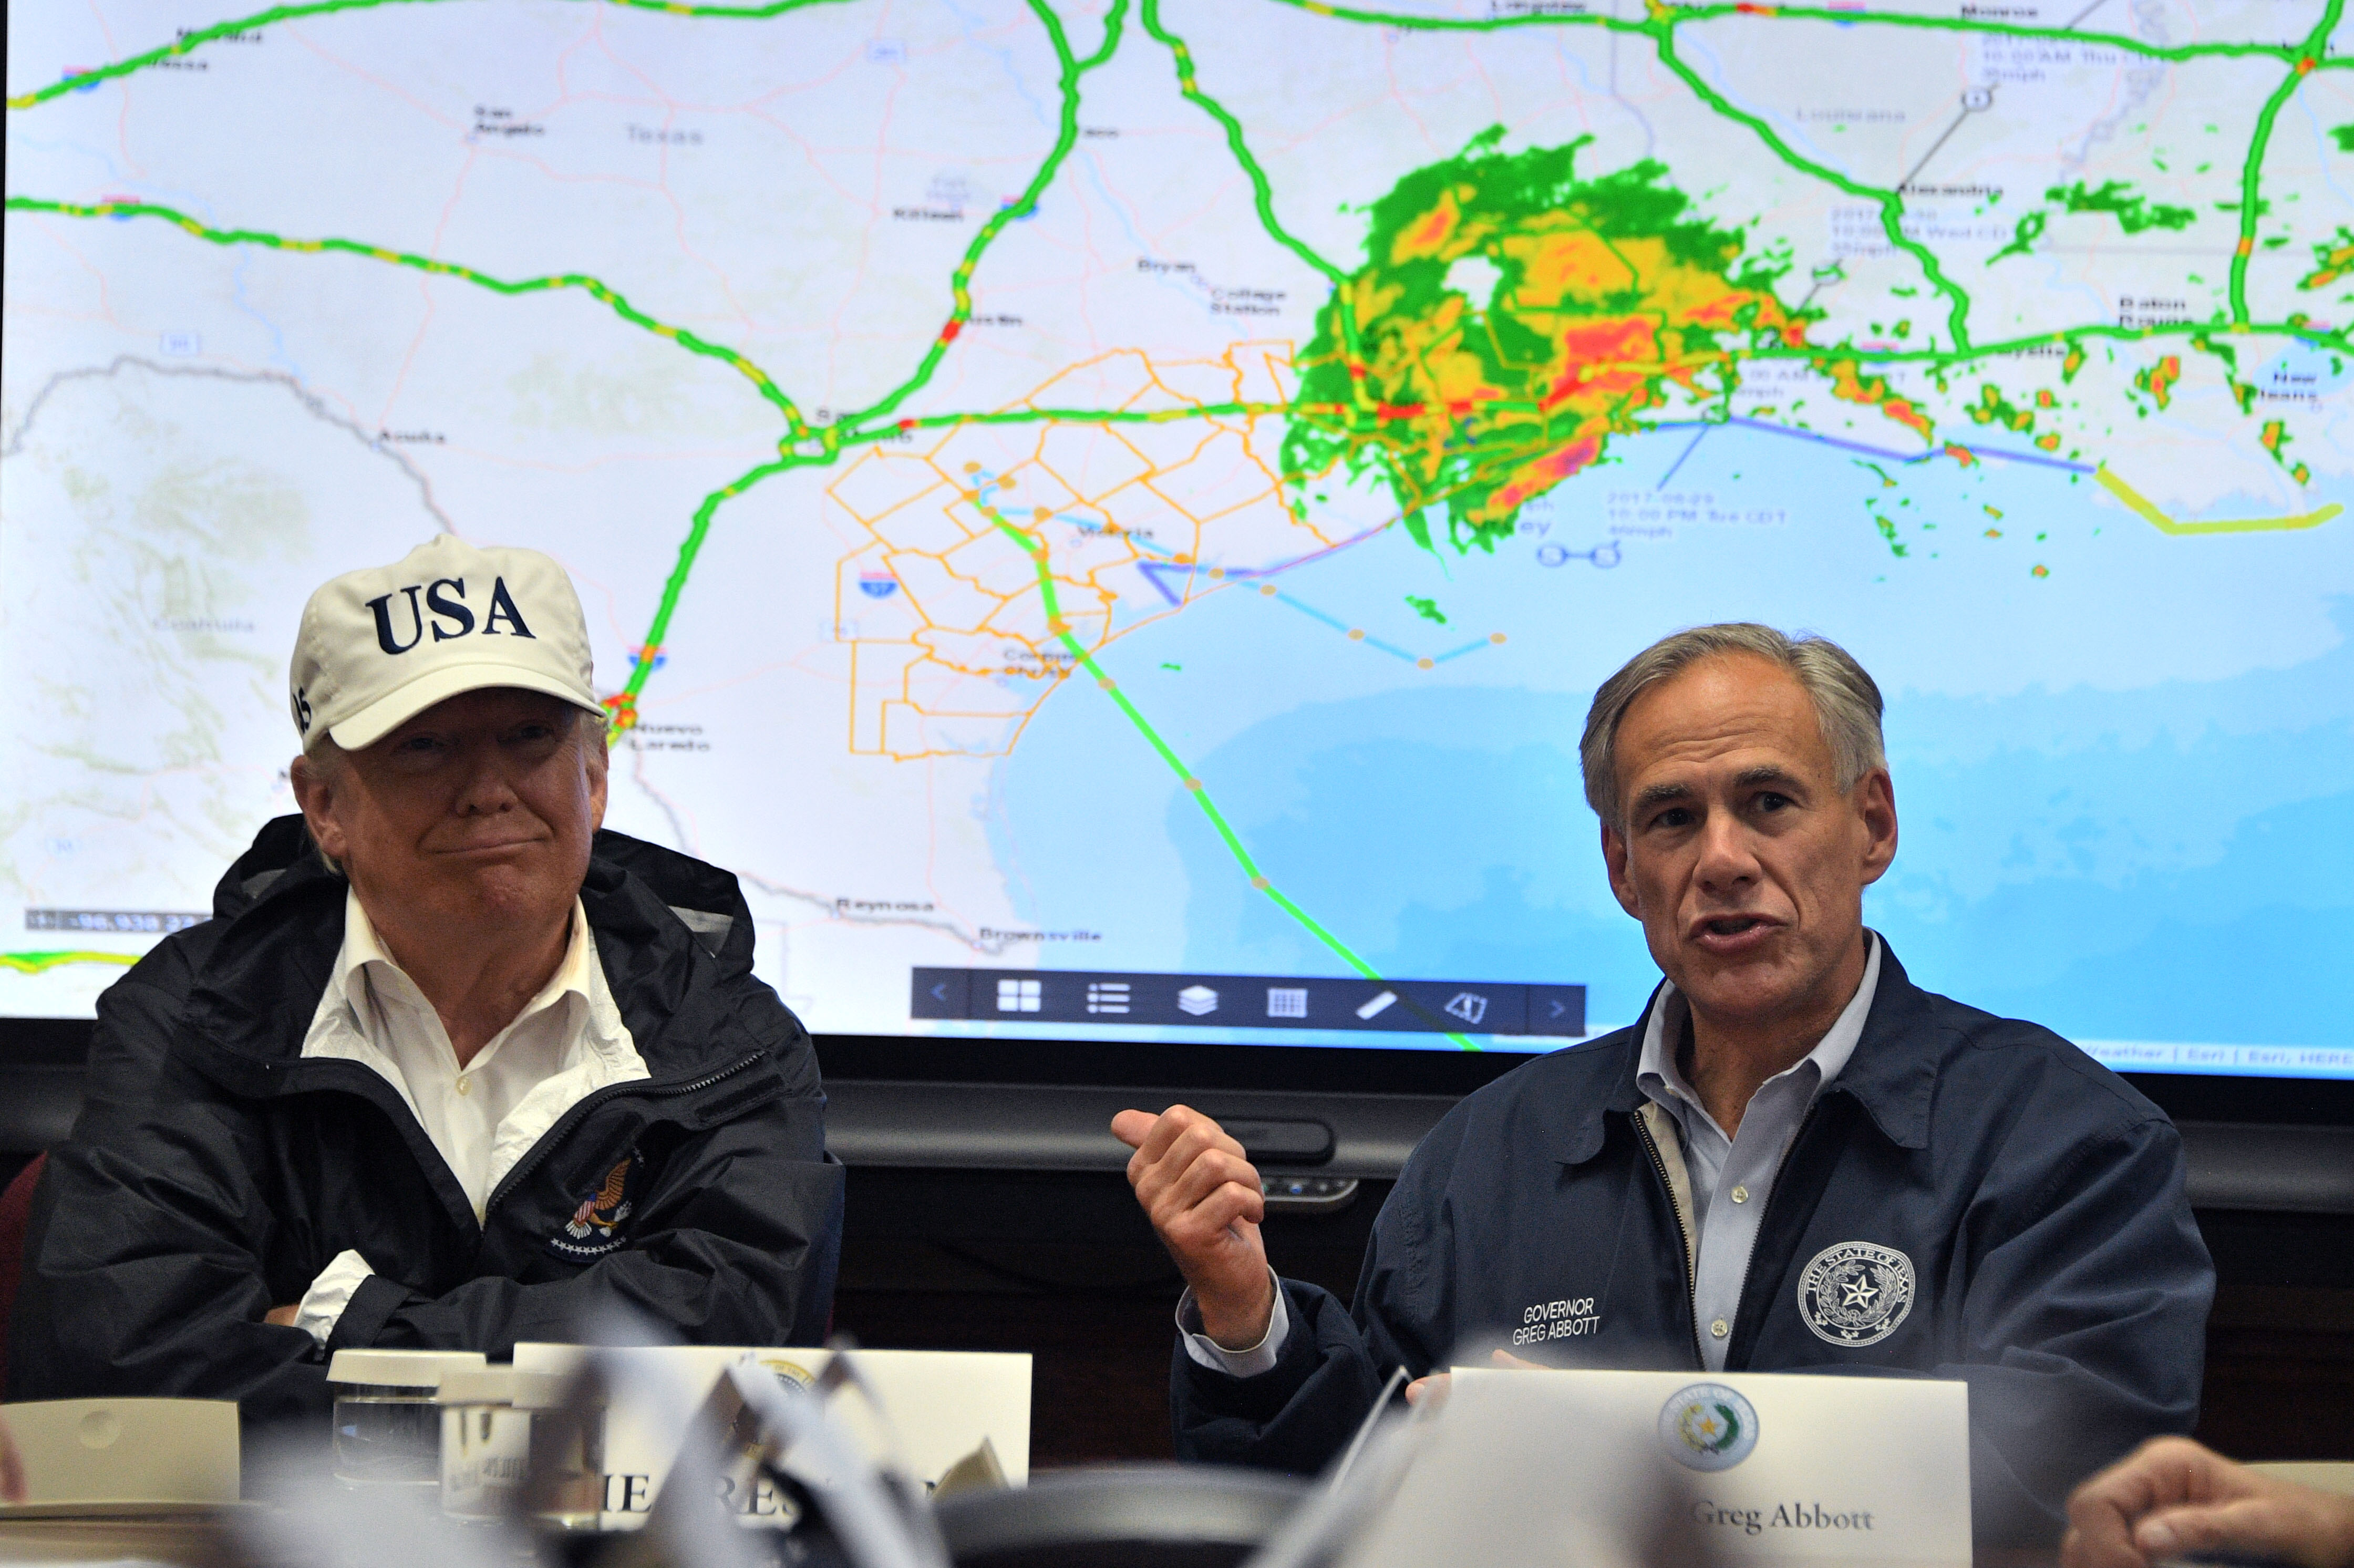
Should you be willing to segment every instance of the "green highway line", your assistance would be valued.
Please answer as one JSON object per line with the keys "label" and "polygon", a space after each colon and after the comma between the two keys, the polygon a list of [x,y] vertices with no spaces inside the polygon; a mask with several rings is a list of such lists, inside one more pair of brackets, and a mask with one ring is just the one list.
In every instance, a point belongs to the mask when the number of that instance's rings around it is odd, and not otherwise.
{"label": "green highway line", "polygon": [[[1274,210],[1271,182],[1249,149],[1239,119],[1214,99],[1201,90],[1190,47],[1161,24],[1159,0],[1141,0],[1140,19],[1146,32],[1171,51],[1182,95],[1217,122],[1225,132],[1230,154],[1251,185],[1255,211],[1270,238],[1296,255],[1303,263],[1324,277],[1334,289],[1344,351],[1353,361],[1363,357],[1358,324],[1346,291],[1347,275],[1284,228]],[[1352,389],[1352,395],[1363,400],[1362,389]]]}
{"label": "green highway line", "polygon": [[2267,100],[2258,116],[2242,173],[2238,236],[2229,276],[2229,298],[2233,324],[2243,325],[2248,318],[2245,281],[2261,209],[2259,196],[2262,165],[2276,118],[2299,84],[2325,53],[2329,37],[2341,17],[2345,0],[2328,0],[2317,26],[2297,48],[2296,61],[2287,75]]}
{"label": "green highway line", "polygon": [[[313,4],[274,6],[250,16],[183,32],[173,43],[105,66],[72,75],[31,92],[8,99],[5,106],[12,111],[28,109],[70,92],[154,66],[164,60],[187,54],[202,45],[272,24],[337,12],[366,9],[385,5],[455,3],[451,0],[316,0]],[[677,0],[581,0],[686,16],[764,19],[821,4],[840,4],[846,0],[773,0],[768,5],[744,5],[681,3]]]}
{"label": "green highway line", "polygon": [[[1593,14],[1535,14],[1495,18],[1457,18],[1386,11],[1313,0],[1267,0],[1331,19],[1410,30],[1446,32],[1490,32],[1525,27],[1588,26],[1634,34],[1734,16],[1827,22],[1840,26],[1880,25],[1952,32],[1990,34],[2108,48],[2152,58],[2180,62],[2205,58],[2293,58],[2296,47],[2252,42],[2222,42],[2161,47],[2123,35],[2073,31],[1974,18],[1927,16],[1884,11],[1846,11],[1804,6],[1746,3],[1657,6],[1652,20],[1640,21]],[[2354,65],[2354,56],[2327,64]]]}
{"label": "green highway line", "polygon": [[[594,278],[573,274],[510,282],[461,266],[342,239],[292,240],[260,231],[210,229],[165,207],[127,203],[80,205],[12,196],[8,209],[80,217],[149,217],[173,222],[189,233],[217,244],[249,243],[297,252],[345,253],[416,268],[512,295],[564,288],[582,288],[632,323],[738,368],[794,424],[799,411],[765,375],[733,351],[649,318]],[[802,462],[828,461],[841,448],[873,443],[913,429],[1057,422],[1146,425],[1207,418],[1280,416],[1312,419],[1341,414],[1338,407],[1235,402],[1162,409],[1026,408],[938,414],[862,429],[848,421],[817,432],[824,450],[792,461],[767,463],[705,499],[713,507],[751,484]],[[2205,334],[2224,328],[2221,321],[2134,327],[2090,324],[1954,350],[1858,348],[1840,345],[1749,350],[1736,356],[1739,360],[1811,361],[1838,356],[1864,365],[1957,366],[2039,347],[2094,339],[2128,342]],[[2317,345],[2354,353],[2354,330],[2324,330],[2304,322],[2249,323],[2236,324],[2237,332],[2293,337]],[[683,553],[690,565],[709,515],[701,511]],[[647,642],[658,646],[675,595],[666,592],[665,608]],[[812,433],[806,425],[795,425],[804,440]],[[1856,193],[1872,197],[1882,194],[1853,186]]]}
{"label": "green highway line", "polygon": [[[660,649],[719,507],[758,483],[793,468],[833,463],[844,450],[907,436],[919,429],[1047,423],[1149,424],[1212,418],[1275,416],[1352,428],[1387,416],[1333,404],[1223,403],[1160,409],[1015,408],[892,419],[892,414],[929,382],[972,313],[971,281],[980,263],[1008,225],[1032,214],[1076,146],[1082,79],[1111,58],[1120,45],[1129,0],[1112,0],[1097,50],[1080,59],[1049,0],[1025,0],[1047,33],[1059,66],[1060,111],[1055,142],[1022,194],[985,220],[952,274],[950,315],[906,380],[874,405],[815,430],[768,375],[737,352],[649,317],[597,279],[578,273],[509,281],[430,258],[338,238],[300,240],[255,230],[212,228],[163,205],[127,202],[79,205],[12,196],[6,209],[78,217],[160,217],[214,245],[255,245],[297,252],[341,252],[454,278],[508,296],[571,288],[586,291],[625,321],[737,369],[783,415],[789,434],[778,455],[704,497],[680,546],[642,647]],[[1867,186],[1797,154],[1764,119],[1738,109],[1676,54],[1676,27],[1734,16],[1885,25],[2076,41],[2159,58],[2272,58],[2290,61],[2292,69],[2261,111],[2242,175],[2240,240],[2230,274],[2231,330],[2290,336],[2319,345],[2354,352],[2354,330],[2250,323],[2244,278],[2258,214],[2262,163],[2274,121],[2305,73],[2349,63],[2325,54],[2346,0],[2329,0],[2316,29],[2297,46],[2221,43],[2160,48],[2121,37],[1984,21],[1743,3],[1670,6],[1652,0],[1647,19],[1544,15],[1480,20],[1417,16],[1309,0],[1272,0],[1332,20],[1439,31],[1492,31],[1517,26],[1593,25],[1651,39],[1662,61],[1711,112],[1744,128],[1796,172],[1876,206],[1890,244],[1913,258],[1948,306],[1949,346],[1903,350],[1816,346],[1749,350],[1736,359],[1819,361],[1836,356],[1867,366],[1956,366],[2034,347],[2096,339],[2122,342],[2198,335],[2224,328],[2221,322],[2148,327],[2084,325],[1975,346],[1967,334],[1968,295],[1945,275],[1933,251],[1902,234],[1903,192]],[[1341,297],[1342,335],[1349,354],[1357,354],[1357,328],[1344,292],[1350,276],[1285,228],[1275,212],[1272,183],[1251,152],[1240,119],[1201,88],[1190,47],[1163,22],[1159,0],[1140,0],[1140,28],[1171,52],[1182,95],[1221,126],[1230,154],[1251,185],[1255,212],[1268,236],[1328,281]],[[333,12],[442,0],[317,0],[316,4],[282,5],[183,35],[172,44],[8,101],[23,109],[261,26]],[[763,18],[842,0],[777,0],[752,5],[681,3],[677,0],[581,0],[691,16]],[[651,656],[636,664],[616,705],[631,710],[653,667]],[[1270,895],[1343,957],[1347,951],[1278,894]],[[1204,797],[1204,805],[1236,854],[1249,861]],[[1121,695],[1120,704],[1155,745],[1160,741]]]}
{"label": "green highway line", "polygon": [[[982,507],[985,516],[1034,560],[1049,630],[1055,635],[1080,667],[1106,692],[1173,773],[1198,805],[1252,885],[1364,979],[1386,985],[1382,974],[1275,885],[1262,871],[1212,799],[1205,783],[1194,775],[1071,630],[1063,617],[1048,563],[1048,550],[1044,541],[1014,526],[992,508]],[[1476,1051],[1482,1049],[1459,1033],[1444,1036],[1462,1050]]]}
{"label": "green highway line", "polygon": [[2292,337],[2316,345],[2354,352],[2354,329],[2329,331],[2301,320],[2252,323],[2237,327],[2218,320],[2206,323],[2178,323],[2143,326],[2123,326],[2102,323],[2064,328],[1976,346],[1963,352],[1936,349],[1902,350],[1840,346],[1750,350],[1734,356],[1740,360],[1784,360],[1852,359],[1862,365],[1901,365],[1958,366],[2039,347],[2095,340],[2131,342],[2185,336],[2195,337],[2227,331],[2241,336],[2253,334]]}
{"label": "green highway line", "polygon": [[[72,204],[11,196],[5,204],[7,210],[87,218],[141,217],[161,218],[200,238],[223,246],[249,244],[292,252],[349,254],[453,278],[509,296],[566,289],[582,289],[631,323],[677,343],[691,352],[726,363],[745,376],[784,415],[793,440],[807,440],[811,433],[794,404],[761,369],[736,352],[646,315],[600,281],[584,274],[566,274],[518,281],[501,280],[460,265],[340,238],[301,240],[257,230],[212,228],[167,207],[143,203]],[[698,507],[664,587],[642,648],[659,649],[718,506],[761,481],[790,469],[832,457],[830,446],[822,457],[787,456],[758,465],[727,485],[707,494]],[[653,666],[652,658],[642,658],[634,666],[616,706],[631,708]]]}
{"label": "green highway line", "polygon": [[1232,402],[1218,404],[1200,404],[1163,409],[1078,409],[1030,408],[983,413],[929,416],[911,421],[916,428],[1026,423],[1050,421],[1119,424],[1158,424],[1198,418],[1246,417],[1289,414],[1295,404]]}
{"label": "green highway line", "polygon": [[[1965,351],[1941,348],[1893,349],[1837,344],[1744,350],[1728,356],[1734,365],[1755,361],[1808,363],[1829,359],[1852,360],[1860,366],[1958,366],[2040,348],[2098,340],[2129,343],[2210,334],[2229,329],[2221,319],[2207,323],[2177,323],[2142,326],[2087,324],[1974,345]],[[1196,418],[1278,417],[1313,419],[1340,417],[1348,412],[1336,405],[1229,402],[1154,410],[1023,408],[985,412],[935,414],[841,435],[843,447],[888,440],[903,432],[976,426],[1014,426],[1041,423],[1132,425],[1170,423]],[[2354,331],[2326,331],[2303,321],[2254,323],[2237,330],[2237,335],[2288,336],[2317,346],[2354,353]],[[1535,403],[1507,398],[1485,406],[1500,412],[1542,413]]]}
{"label": "green highway line", "polygon": [[12,196],[5,198],[5,210],[85,218],[146,217],[170,222],[194,237],[222,247],[249,245],[298,253],[341,253],[413,269],[433,275],[450,277],[508,296],[574,289],[586,291],[628,323],[674,342],[693,353],[725,363],[754,383],[763,397],[780,411],[795,439],[805,439],[810,431],[797,408],[760,368],[735,351],[646,315],[599,279],[584,274],[564,274],[516,281],[502,280],[461,265],[342,238],[294,239],[260,230],[215,228],[164,206],[137,202],[106,202],[84,205]]}
{"label": "green highway line", "polygon": [[1337,288],[1346,284],[1348,275],[1287,230],[1274,214],[1271,183],[1248,149],[1240,122],[1225,107],[1198,89],[1194,62],[1186,44],[1161,24],[1158,0],[1140,0],[1140,20],[1145,31],[1172,52],[1182,96],[1212,117],[1224,129],[1231,154],[1250,182],[1257,216],[1270,236]]}
{"label": "green highway line", "polygon": [[1971,351],[1967,327],[1968,296],[1946,278],[1929,249],[1902,234],[1903,196],[1900,191],[1884,191],[1862,185],[1795,153],[1764,120],[1738,109],[1706,83],[1675,53],[1672,28],[1661,26],[1651,33],[1660,58],[1712,111],[1749,129],[1776,155],[1797,171],[1831,185],[1851,196],[1873,202],[1880,209],[1883,229],[1891,244],[1914,258],[1935,290],[1949,300],[1948,330],[1955,348],[1966,354]]}
{"label": "green highway line", "polygon": [[2144,57],[2179,62],[2214,58],[2288,58],[2295,47],[2248,41],[2231,41],[2164,47],[2124,35],[2072,31],[2063,27],[2027,26],[1970,17],[1941,17],[1880,10],[1849,11],[1813,6],[1736,2],[1667,6],[1672,22],[1712,20],[1737,16],[1831,23],[1843,26],[1858,24],[1939,31],[1991,34],[2037,40],[2109,48]]}
{"label": "green highway line", "polygon": [[[1590,26],[1635,33],[1736,16],[1997,35],[2097,46],[2171,62],[2212,58],[2296,58],[2292,48],[2242,41],[2159,47],[2125,35],[2078,32],[1975,18],[1923,16],[1885,11],[1852,12],[1794,5],[1715,4],[1662,8],[1663,22],[1633,22],[1611,16],[1541,15],[1486,19],[1433,17],[1303,0],[1271,1],[1338,20],[1427,31],[1492,31],[1528,26]],[[99,82],[123,77],[191,52],[207,43],[281,22],[389,5],[449,4],[458,0],[315,0],[310,4],[280,5],[185,33],[169,44],[73,75],[6,101],[9,110],[27,110]],[[689,17],[763,20],[819,5],[843,3],[847,0],[773,0],[762,5],[684,3],[680,0],[578,0]],[[2354,57],[2317,61],[2317,68],[2354,67]]]}
{"label": "green highway line", "polygon": [[635,722],[635,704],[654,666],[653,652],[660,649],[716,512],[722,504],[773,475],[830,459],[790,455],[754,467],[729,484],[709,493],[697,507],[659,599],[658,605],[627,682],[612,704],[624,724],[616,726],[615,739],[620,730]]}
{"label": "green highway line", "polygon": [[1019,198],[990,217],[970,245],[953,278],[953,304],[949,320],[908,378],[875,404],[845,417],[842,422],[854,428],[870,419],[886,416],[927,383],[971,314],[970,283],[977,264],[1005,227],[1015,219],[1031,215],[1078,139],[1077,117],[1080,79],[1112,57],[1120,38],[1128,0],[1114,0],[1105,16],[1103,39],[1097,51],[1084,61],[1074,56],[1059,16],[1043,0],[1027,0],[1031,9],[1046,29],[1059,63],[1061,104],[1056,140],[1051,151]]}
{"label": "green highway line", "polygon": [[[864,429],[829,432],[843,449],[878,442],[917,430],[1053,423],[1115,425],[1162,424],[1198,418],[1278,417],[1314,422],[1340,421],[1330,428],[1346,429],[1351,411],[1331,404],[1221,403],[1155,410],[1023,408],[985,412],[928,415]],[[2206,335],[2230,329],[2220,320],[2208,323],[2179,323],[2147,326],[2084,325],[1979,344],[1962,351],[1936,348],[1898,350],[1837,345],[1745,350],[1730,357],[1734,365],[1756,361],[1807,363],[1833,359],[1852,360],[1861,366],[1909,366],[1957,367],[2035,349],[2095,341],[2131,343]],[[2318,346],[2354,354],[2354,331],[2326,331],[2303,322],[2248,323],[2234,334],[2291,337]],[[1499,412],[1542,413],[1534,403],[1502,398],[1487,406]]]}
{"label": "green highway line", "polygon": [[1021,196],[989,218],[968,248],[954,276],[952,316],[908,378],[880,402],[816,433],[819,451],[788,456],[753,468],[730,485],[708,494],[697,509],[664,587],[642,649],[649,652],[637,661],[616,705],[633,721],[635,703],[654,666],[652,651],[660,649],[716,512],[724,503],[772,475],[792,468],[832,461],[844,445],[882,439],[915,426],[913,419],[864,431],[859,427],[889,415],[900,403],[926,385],[971,313],[970,279],[980,260],[1007,224],[1032,212],[1076,141],[1080,78],[1112,57],[1120,37],[1127,0],[1115,0],[1105,17],[1103,39],[1097,52],[1083,61],[1075,56],[1058,15],[1043,0],[1027,0],[1046,30],[1059,63],[1062,102],[1056,143]]}

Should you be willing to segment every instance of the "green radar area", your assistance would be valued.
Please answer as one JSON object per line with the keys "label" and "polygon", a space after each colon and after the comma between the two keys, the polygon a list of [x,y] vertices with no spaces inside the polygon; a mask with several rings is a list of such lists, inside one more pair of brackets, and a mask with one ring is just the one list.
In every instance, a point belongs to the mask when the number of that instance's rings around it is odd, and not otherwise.
{"label": "green radar area", "polygon": [[1783,306],[1773,287],[1790,260],[1750,252],[1742,233],[1702,219],[1656,161],[1588,176],[1578,168],[1589,142],[1508,153],[1500,125],[1477,136],[1460,155],[1412,172],[1368,209],[1367,264],[1336,287],[1302,355],[1298,416],[1284,447],[1285,466],[1306,483],[1339,470],[1353,479],[1374,475],[1390,489],[1416,543],[1431,546],[1436,519],[1457,551],[1492,550],[1512,534],[1522,507],[1597,461],[1609,437],[1636,431],[1638,416],[1668,404],[1671,394],[1723,390],[1744,350],[1804,346],[1803,318]]}
{"label": "green radar area", "polygon": [[[1519,0],[991,0],[866,8],[830,0],[636,0],[504,8],[419,0],[114,0],[9,12],[8,527],[0,531],[0,653],[21,695],[0,895],[27,931],[0,959],[0,1014],[73,1016],[207,897],[254,825],[287,811],[274,627],[336,561],[387,559],[439,529],[550,549],[594,598],[614,761],[611,826],[737,871],[758,925],[761,971],[818,1030],[857,1035],[1132,1030],[1148,989],[1182,1040],[1288,1028],[1283,1044],[1483,1048],[1565,963],[1600,1029],[1638,1017],[1657,973],[1590,861],[1573,741],[1587,695],[1628,653],[1702,614],[1819,630],[1850,646],[1888,689],[1892,755],[1928,735],[1945,750],[1898,762],[1917,813],[1873,921],[1924,975],[2140,1069],[2354,1074],[2353,1010],[2327,947],[2354,894],[2279,903],[2354,819],[2296,780],[2343,778],[2354,497],[2354,70],[2338,0],[2263,19],[2221,0],[2094,11],[2058,27],[1997,7]],[[909,1014],[910,969],[993,963],[985,1009]],[[2231,952],[2288,966],[2289,984],[2149,992]],[[1031,960],[1087,953],[1100,1006]],[[1423,993],[1392,973],[1508,976]]]}

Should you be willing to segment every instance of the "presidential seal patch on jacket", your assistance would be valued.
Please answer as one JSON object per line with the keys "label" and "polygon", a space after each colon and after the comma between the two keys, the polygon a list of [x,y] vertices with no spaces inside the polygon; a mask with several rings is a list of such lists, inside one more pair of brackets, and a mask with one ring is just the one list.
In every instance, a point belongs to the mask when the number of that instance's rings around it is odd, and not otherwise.
{"label": "presidential seal patch on jacket", "polygon": [[1862,1347],[1885,1340],[1905,1319],[1915,1296],[1915,1274],[1910,1259],[1901,1251],[1863,1242],[1850,1242],[1823,1249],[1806,1267],[1797,1285],[1797,1303],[1805,1321],[1819,1338],[1841,1347]]}
{"label": "presidential seal patch on jacket", "polygon": [[623,1245],[621,1229],[632,1213],[645,1162],[640,1151],[634,1148],[606,1172],[597,1189],[583,1199],[557,1234],[548,1238],[547,1245],[559,1255],[574,1259],[600,1256]]}

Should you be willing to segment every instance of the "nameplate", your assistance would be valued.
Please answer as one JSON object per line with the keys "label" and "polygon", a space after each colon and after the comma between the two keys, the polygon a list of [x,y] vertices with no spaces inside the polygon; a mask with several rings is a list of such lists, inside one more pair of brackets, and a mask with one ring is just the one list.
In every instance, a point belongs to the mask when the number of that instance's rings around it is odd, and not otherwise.
{"label": "nameplate", "polygon": [[[987,1442],[1011,1484],[1026,1482],[1029,1458],[1032,1359],[1029,1354],[862,1350],[854,1353],[860,1376],[875,1396],[878,1411],[854,1395],[838,1396],[832,1406],[858,1447],[872,1460],[893,1457],[916,1480],[929,1486]],[[600,1528],[631,1530],[644,1522],[675,1457],[659,1434],[676,1430],[677,1414],[647,1409],[627,1398],[618,1398],[606,1415],[603,1449],[604,1493]],[[637,1362],[672,1390],[674,1406],[700,1406],[726,1370],[748,1356],[782,1381],[808,1385],[825,1370],[832,1352],[819,1349],[696,1346],[642,1348],[601,1352]],[[577,1369],[587,1352],[575,1345],[517,1343],[513,1361],[517,1371],[565,1374]],[[726,1499],[732,1509],[753,1521],[780,1507],[772,1487],[762,1481]]]}
{"label": "nameplate", "polygon": [[1846,1568],[1969,1568],[1971,1552],[1967,1384],[1959,1382],[1788,1374],[1461,1369],[1384,1522],[1354,1568],[1425,1568],[1433,1560],[1479,1560],[1480,1539],[1585,1539],[1599,1561],[1686,1560],[1749,1566],[1835,1563]]}
{"label": "nameplate", "polygon": [[22,1456],[28,1494],[24,1504],[0,1506],[0,1512],[12,1516],[169,1512],[236,1505],[240,1492],[239,1408],[228,1401],[107,1397],[13,1404],[0,1407],[0,1422],[8,1427]]}

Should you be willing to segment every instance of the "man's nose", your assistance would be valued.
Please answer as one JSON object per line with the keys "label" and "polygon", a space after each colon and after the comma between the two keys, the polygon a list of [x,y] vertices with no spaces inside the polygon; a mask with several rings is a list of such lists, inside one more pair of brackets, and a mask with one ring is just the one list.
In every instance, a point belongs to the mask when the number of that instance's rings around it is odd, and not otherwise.
{"label": "man's nose", "polygon": [[1756,876],[1758,868],[1744,826],[1730,812],[1711,812],[1702,826],[1697,876],[1703,889],[1714,894],[1735,888]]}
{"label": "man's nose", "polygon": [[455,805],[461,815],[491,814],[514,808],[519,798],[504,767],[504,760],[496,746],[478,747],[467,758],[467,767]]}

